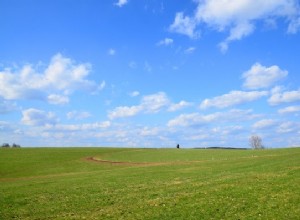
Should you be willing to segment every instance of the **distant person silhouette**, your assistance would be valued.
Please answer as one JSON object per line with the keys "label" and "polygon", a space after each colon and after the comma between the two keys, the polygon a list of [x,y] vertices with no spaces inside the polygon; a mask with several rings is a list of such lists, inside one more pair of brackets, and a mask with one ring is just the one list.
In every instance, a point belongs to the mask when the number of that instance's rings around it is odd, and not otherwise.
{"label": "distant person silhouette", "polygon": [[178,143],[176,147],[178,150],[180,147],[180,145]]}

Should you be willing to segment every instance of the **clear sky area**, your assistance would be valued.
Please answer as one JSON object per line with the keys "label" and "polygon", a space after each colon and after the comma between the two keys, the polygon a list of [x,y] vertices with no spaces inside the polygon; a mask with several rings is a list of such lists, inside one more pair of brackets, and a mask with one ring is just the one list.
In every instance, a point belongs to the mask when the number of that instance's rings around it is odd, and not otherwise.
{"label": "clear sky area", "polygon": [[176,147],[177,143],[182,147],[249,147],[249,136],[258,134],[268,148],[300,146],[300,4],[298,0],[129,0],[0,0],[0,143],[16,143],[22,146],[100,146],[131,147]]}

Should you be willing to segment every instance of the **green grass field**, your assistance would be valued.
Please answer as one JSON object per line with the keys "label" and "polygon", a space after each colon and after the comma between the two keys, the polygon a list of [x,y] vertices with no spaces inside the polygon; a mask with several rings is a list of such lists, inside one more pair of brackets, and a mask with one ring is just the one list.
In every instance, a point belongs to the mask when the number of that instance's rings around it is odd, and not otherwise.
{"label": "green grass field", "polygon": [[300,219],[300,148],[264,150],[156,149],[91,148],[23,148],[19,149],[0,149],[0,219],[120,219],[249,219]]}

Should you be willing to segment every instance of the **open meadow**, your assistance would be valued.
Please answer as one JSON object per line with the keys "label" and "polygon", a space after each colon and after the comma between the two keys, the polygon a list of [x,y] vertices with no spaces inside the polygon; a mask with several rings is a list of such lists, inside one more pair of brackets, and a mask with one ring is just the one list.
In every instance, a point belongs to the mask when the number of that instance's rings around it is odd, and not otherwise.
{"label": "open meadow", "polygon": [[18,149],[0,149],[0,219],[108,219],[282,219],[300,219],[300,148],[257,150],[223,150],[201,149],[145,149],[113,148],[22,148]]}

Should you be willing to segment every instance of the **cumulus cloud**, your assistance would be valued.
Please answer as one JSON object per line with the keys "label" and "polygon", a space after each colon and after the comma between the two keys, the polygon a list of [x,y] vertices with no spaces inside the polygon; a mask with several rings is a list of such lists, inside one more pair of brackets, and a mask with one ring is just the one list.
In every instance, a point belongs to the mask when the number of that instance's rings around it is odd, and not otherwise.
{"label": "cumulus cloud", "polygon": [[231,41],[239,40],[253,33],[256,27],[256,22],[268,20],[272,19],[274,23],[278,19],[283,18],[288,21],[287,33],[298,33],[300,26],[299,4],[297,0],[276,0],[272,1],[260,0],[253,1],[249,0],[232,0],[230,1],[226,0],[222,1],[218,0],[202,0],[197,2],[197,7],[194,15],[189,16],[185,16],[182,12],[176,13],[174,23],[170,26],[170,30],[186,35],[192,38],[195,38],[195,30],[199,25],[203,24],[210,28],[219,32],[229,32],[228,37],[220,43],[220,46],[223,51],[227,51],[228,45]]}
{"label": "cumulus cloud", "polygon": [[213,122],[217,122],[219,123],[228,121],[232,122],[233,121],[242,121],[251,120],[258,117],[259,116],[254,114],[253,115],[252,110],[246,110],[232,109],[232,110],[225,112],[217,112],[212,114],[208,114],[206,115],[198,113],[182,114],[171,120],[167,123],[168,128],[169,127],[175,127],[179,126],[186,127],[201,126],[206,125]]}
{"label": "cumulus cloud", "polygon": [[119,7],[122,7],[129,2],[127,1],[129,0],[117,0],[119,1],[114,4],[115,5]]}
{"label": "cumulus cloud", "polygon": [[279,67],[275,65],[268,67],[263,66],[259,63],[254,63],[256,64],[252,65],[251,69],[245,72],[242,77],[245,81],[243,85],[245,88],[252,89],[268,88],[278,81],[283,79],[288,75],[288,71],[280,69]]}
{"label": "cumulus cloud", "polygon": [[91,117],[91,114],[89,112],[83,111],[72,111],[67,113],[67,118],[70,119],[80,120],[85,119]]}
{"label": "cumulus cloud", "polygon": [[58,120],[55,114],[51,112],[47,112],[37,109],[31,108],[22,111],[22,123],[26,125],[37,126],[51,125],[56,124]]}
{"label": "cumulus cloud", "polygon": [[142,109],[146,112],[151,113],[155,113],[159,111],[164,107],[168,106],[170,103],[170,101],[167,96],[164,92],[159,92],[154,94],[145,96],[142,98],[141,105]]}
{"label": "cumulus cloud", "polygon": [[116,108],[108,113],[108,117],[111,119],[127,117],[129,117],[133,116],[137,114],[143,110],[141,106],[129,106],[131,107],[125,106],[120,106]]}
{"label": "cumulus cloud", "polygon": [[276,123],[276,121],[271,119],[265,119],[258,121],[255,123],[254,123],[252,127],[255,129],[263,129],[268,128],[275,125]]}
{"label": "cumulus cloud", "polygon": [[211,121],[213,117],[202,115],[198,113],[192,113],[190,114],[182,114],[175,118],[171,120],[167,123],[167,126],[172,127],[182,126],[184,127],[196,125],[202,124],[206,124],[207,122]]}
{"label": "cumulus cloud", "polygon": [[282,114],[286,114],[300,112],[300,106],[287,106],[289,107],[282,108],[278,110],[278,113]]}
{"label": "cumulus cloud", "polygon": [[69,97],[67,96],[60,95],[54,94],[50,94],[47,98],[48,102],[51,104],[65,104],[69,103]]}
{"label": "cumulus cloud", "polygon": [[127,106],[121,106],[117,107],[113,110],[108,113],[108,117],[111,119],[134,116],[140,113],[157,113],[163,109],[167,109],[169,111],[175,111],[180,109],[191,105],[192,104],[185,101],[182,101],[176,104],[172,103],[165,93],[163,92],[159,92],[154,94],[143,96],[141,100],[139,105]]}
{"label": "cumulus cloud", "polygon": [[197,38],[199,35],[195,30],[197,24],[194,18],[187,16],[183,16],[185,15],[181,12],[177,13],[176,14],[175,19],[173,23],[169,28],[171,32],[175,32],[189,36],[191,38]]}
{"label": "cumulus cloud", "polygon": [[161,45],[166,46],[173,44],[174,40],[170,38],[166,38],[162,40],[157,43],[158,46],[163,46]]}
{"label": "cumulus cloud", "polygon": [[7,100],[26,99],[44,99],[44,94],[41,88],[45,83],[43,78],[39,75],[34,72],[33,68],[29,65],[26,65],[22,68],[17,70],[17,73],[13,73],[11,69],[7,68],[0,72],[0,96]]}
{"label": "cumulus cloud", "polygon": [[140,130],[139,134],[142,136],[157,136],[159,133],[160,129],[156,127],[152,128],[146,127],[142,127],[144,128]]}
{"label": "cumulus cloud", "polygon": [[183,101],[181,101],[178,103],[171,104],[168,109],[168,111],[172,112],[175,111],[179,110],[181,109],[192,105],[192,103],[188,102],[181,100]]}
{"label": "cumulus cloud", "polygon": [[52,104],[62,104],[70,102],[68,96],[77,90],[85,90],[91,92],[95,92],[101,89],[101,84],[99,87],[96,82],[86,79],[90,72],[91,65],[87,63],[83,63],[77,64],[74,60],[65,57],[60,54],[56,54],[51,60],[48,66],[43,70],[32,65],[26,65],[21,68],[5,68],[4,71],[0,71],[0,96],[7,100],[18,100],[22,99],[29,100],[40,100],[47,101]]}
{"label": "cumulus cloud", "polygon": [[298,90],[282,92],[280,90],[276,89],[274,89],[272,94],[268,101],[270,105],[278,105],[283,103],[287,103],[300,101],[300,90]]}
{"label": "cumulus cloud", "polygon": [[200,104],[200,108],[203,109],[210,108],[208,107],[224,108],[244,103],[253,101],[268,95],[268,91],[252,91],[248,92],[242,91],[231,91],[230,93],[215,97],[211,99],[206,99]]}
{"label": "cumulus cloud", "polygon": [[281,123],[277,128],[276,132],[277,131],[279,133],[289,133],[294,131],[300,127],[296,124],[296,123],[288,121]]}
{"label": "cumulus cloud", "polygon": [[52,59],[48,67],[45,71],[41,76],[44,83],[44,87],[48,87],[52,88],[56,90],[62,90],[66,92],[71,92],[71,91],[83,88],[89,90],[89,89],[93,90],[97,88],[96,83],[85,79],[89,74],[91,67],[91,65],[87,63],[83,64],[76,64],[72,59],[64,57],[60,54],[56,54]]}

